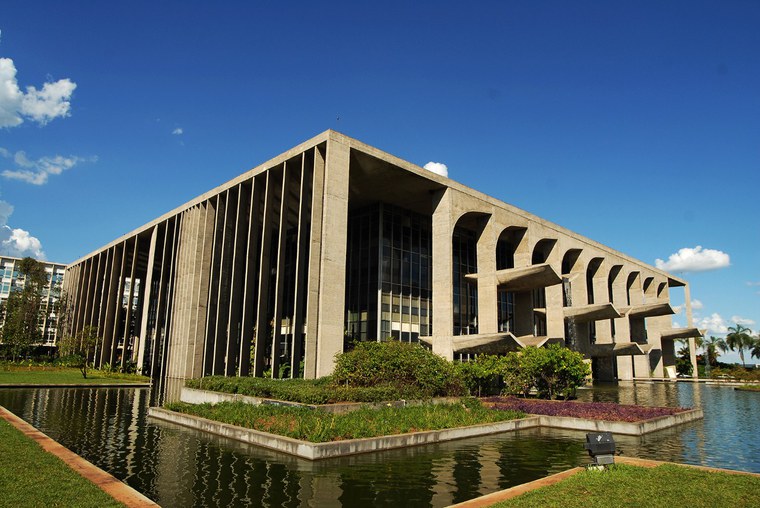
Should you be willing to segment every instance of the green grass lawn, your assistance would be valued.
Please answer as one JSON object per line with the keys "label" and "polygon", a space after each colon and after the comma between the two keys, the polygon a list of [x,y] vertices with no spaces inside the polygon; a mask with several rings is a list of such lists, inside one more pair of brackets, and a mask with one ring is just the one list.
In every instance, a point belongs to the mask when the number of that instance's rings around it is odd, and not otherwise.
{"label": "green grass lawn", "polygon": [[226,402],[215,404],[188,404],[179,402],[166,405],[167,409],[243,427],[312,442],[326,442],[349,439],[373,437],[421,431],[444,429],[523,418],[525,414],[514,411],[496,411],[484,408],[476,401],[468,400],[466,404],[431,404],[402,407],[383,407],[379,409],[364,408],[340,414],[333,414],[320,410],[269,405],[253,405],[240,402]]}
{"label": "green grass lawn", "polygon": [[743,385],[734,389],[742,391],[747,391],[760,392],[760,385]]}
{"label": "green grass lawn", "polygon": [[705,471],[673,465],[663,465],[652,469],[619,464],[606,471],[583,471],[554,485],[544,487],[509,500],[493,504],[492,508],[560,507],[565,508],[603,508],[629,506],[670,508],[684,506],[692,508],[725,506],[733,508],[758,506],[758,494],[760,490],[760,478],[749,476]]}
{"label": "green grass lawn", "polygon": [[136,382],[150,382],[149,378],[142,376],[104,372],[94,370],[88,371],[86,380],[78,369],[72,368],[46,367],[15,367],[0,367],[0,384],[90,384]]}
{"label": "green grass lawn", "polygon": [[67,507],[71,506],[84,507],[114,507],[123,506],[92,483],[79,475],[58,458],[40,448],[38,444],[24,435],[4,420],[0,420],[0,507]]}

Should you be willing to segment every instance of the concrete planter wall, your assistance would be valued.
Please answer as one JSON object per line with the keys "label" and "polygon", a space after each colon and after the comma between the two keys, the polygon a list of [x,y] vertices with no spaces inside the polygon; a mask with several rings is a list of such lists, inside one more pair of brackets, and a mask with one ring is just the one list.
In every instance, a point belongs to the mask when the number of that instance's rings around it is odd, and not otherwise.
{"label": "concrete planter wall", "polygon": [[[310,460],[316,460],[414,446],[538,427],[542,426],[587,432],[608,431],[617,434],[637,436],[704,418],[702,410],[696,409],[640,422],[619,422],[539,415],[530,416],[524,419],[449,429],[322,443],[313,443],[236,426],[160,408],[149,408],[149,416],[161,420]],[[226,401],[241,401],[254,404],[276,404],[298,406],[306,406],[301,404],[186,388],[182,392],[181,400],[188,403],[216,403]],[[322,406],[307,406],[315,408],[319,407],[332,412],[346,412],[363,404],[335,404]],[[440,403],[459,399],[438,399]]]}

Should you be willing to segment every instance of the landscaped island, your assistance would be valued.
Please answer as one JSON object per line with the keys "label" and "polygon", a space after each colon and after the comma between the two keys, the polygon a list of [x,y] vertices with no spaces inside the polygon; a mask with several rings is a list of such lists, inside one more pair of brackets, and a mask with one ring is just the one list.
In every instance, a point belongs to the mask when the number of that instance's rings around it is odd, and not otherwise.
{"label": "landscaped island", "polygon": [[403,407],[388,406],[377,409],[365,407],[348,412],[337,414],[318,409],[269,405],[253,405],[241,402],[224,402],[216,404],[203,404],[171,403],[166,405],[166,409],[273,434],[316,443],[402,434],[433,430],[447,429],[523,418],[526,414],[516,411],[495,411],[483,407],[477,399],[463,399],[461,403],[447,404],[427,404]]}

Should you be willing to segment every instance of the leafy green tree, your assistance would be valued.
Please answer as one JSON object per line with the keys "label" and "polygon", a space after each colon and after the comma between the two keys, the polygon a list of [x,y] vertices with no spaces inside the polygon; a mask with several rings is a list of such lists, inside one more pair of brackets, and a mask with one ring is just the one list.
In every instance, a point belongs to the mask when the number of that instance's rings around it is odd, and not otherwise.
{"label": "leafy green tree", "polygon": [[690,350],[689,350],[688,346],[681,348],[678,353],[676,359],[676,364],[675,364],[677,373],[682,376],[691,376],[693,373],[693,366],[691,362]]}
{"label": "leafy green tree", "polygon": [[27,256],[18,263],[19,278],[23,278],[24,282],[23,287],[13,287],[3,308],[4,318],[2,333],[2,341],[10,347],[14,361],[21,355],[29,350],[33,345],[42,341],[42,332],[40,324],[43,291],[47,283],[47,276],[43,264]]}
{"label": "leafy green tree", "polygon": [[710,367],[717,366],[717,360],[719,355],[718,350],[722,352],[727,352],[728,347],[724,339],[713,336],[708,337],[697,337],[695,341],[696,345],[704,349],[705,369],[705,373],[709,376]]}
{"label": "leafy green tree", "polygon": [[59,342],[59,346],[61,355],[69,357],[71,366],[79,368],[84,378],[87,379],[87,369],[91,358],[94,354],[96,346],[99,340],[97,326],[85,326],[77,335],[65,335]]}
{"label": "leafy green tree", "polygon": [[506,357],[510,364],[506,366],[504,376],[507,392],[527,395],[532,387],[536,389],[539,397],[552,399],[559,398],[568,398],[574,396],[577,387],[584,385],[587,377],[590,373],[589,365],[584,361],[582,354],[556,344],[544,348],[526,347],[518,353],[511,353]]}
{"label": "leafy green tree", "polygon": [[745,367],[744,350],[752,347],[753,340],[750,334],[752,330],[738,323],[733,327],[728,327],[728,333],[725,339],[726,344],[731,351],[738,351],[743,367]]}

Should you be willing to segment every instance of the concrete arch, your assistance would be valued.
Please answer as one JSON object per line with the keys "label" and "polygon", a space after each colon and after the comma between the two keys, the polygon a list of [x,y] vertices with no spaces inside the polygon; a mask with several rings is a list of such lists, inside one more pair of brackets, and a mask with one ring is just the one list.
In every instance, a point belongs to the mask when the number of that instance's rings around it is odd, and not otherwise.
{"label": "concrete arch", "polygon": [[528,231],[527,227],[513,226],[509,226],[502,229],[498,236],[496,248],[497,270],[503,269],[507,269],[526,265],[529,260],[530,255],[529,244],[527,236]]}

